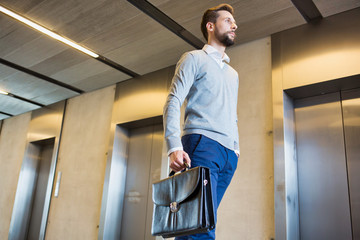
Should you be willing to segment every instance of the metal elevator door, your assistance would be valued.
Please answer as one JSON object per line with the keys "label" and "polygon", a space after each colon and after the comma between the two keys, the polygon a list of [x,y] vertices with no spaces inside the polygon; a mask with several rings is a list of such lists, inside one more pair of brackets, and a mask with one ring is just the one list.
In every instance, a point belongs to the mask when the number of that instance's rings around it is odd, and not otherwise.
{"label": "metal elevator door", "polygon": [[303,99],[295,100],[296,146],[298,166],[299,198],[299,207],[300,239],[305,240],[360,240],[360,163],[360,90],[334,93]]}
{"label": "metal elevator door", "polygon": [[44,208],[44,204],[46,195],[46,191],[48,182],[50,169],[54,146],[54,142],[49,142],[51,143],[44,144],[41,149],[40,153],[40,157],[38,165],[38,174],[36,186],[33,199],[31,214],[28,233],[27,239],[32,239],[36,240],[40,238],[40,231],[43,214]]}
{"label": "metal elevator door", "polygon": [[132,239],[137,240],[141,240],[156,239],[151,234],[152,214],[153,210],[152,195],[152,190],[151,186],[154,181],[158,181],[160,179],[162,159],[163,137],[163,129],[162,124],[132,129],[129,132],[129,139],[127,165],[125,189],[125,195],[123,203],[123,208],[121,226],[121,239],[124,240]]}

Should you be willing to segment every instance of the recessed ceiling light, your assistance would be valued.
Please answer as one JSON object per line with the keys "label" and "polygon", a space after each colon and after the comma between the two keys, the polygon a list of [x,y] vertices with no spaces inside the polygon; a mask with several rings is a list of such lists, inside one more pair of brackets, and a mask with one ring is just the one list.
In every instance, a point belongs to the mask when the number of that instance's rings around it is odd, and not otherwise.
{"label": "recessed ceiling light", "polygon": [[0,94],[7,95],[8,95],[8,92],[7,92],[0,90]]}
{"label": "recessed ceiling light", "polygon": [[21,22],[45,34],[53,38],[70,46],[78,50],[95,58],[99,58],[99,55],[81,46],[76,43],[61,36],[32,21],[19,15],[12,11],[7,9],[0,5],[0,11],[9,16],[16,19]]}

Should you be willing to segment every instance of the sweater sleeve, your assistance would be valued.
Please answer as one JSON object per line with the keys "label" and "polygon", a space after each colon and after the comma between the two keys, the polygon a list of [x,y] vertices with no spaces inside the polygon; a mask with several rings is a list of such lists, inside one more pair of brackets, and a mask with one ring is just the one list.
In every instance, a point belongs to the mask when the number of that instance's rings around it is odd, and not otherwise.
{"label": "sweater sleeve", "polygon": [[195,79],[196,71],[196,66],[195,62],[194,57],[191,53],[185,53],[180,59],[177,64],[175,72],[170,89],[163,111],[165,138],[168,154],[170,153],[169,150],[176,149],[182,149],[182,145],[180,135],[181,135],[180,122],[180,117],[181,115],[180,110],[181,106],[185,100]]}

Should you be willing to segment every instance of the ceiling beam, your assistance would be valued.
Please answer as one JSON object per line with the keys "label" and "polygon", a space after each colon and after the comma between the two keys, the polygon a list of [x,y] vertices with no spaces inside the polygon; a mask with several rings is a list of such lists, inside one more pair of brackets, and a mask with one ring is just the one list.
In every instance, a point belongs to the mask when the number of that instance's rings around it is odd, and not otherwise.
{"label": "ceiling beam", "polygon": [[8,95],[4,95],[7,96],[12,97],[19,100],[35,105],[40,106],[38,107],[42,107],[46,106],[42,104],[28,99],[22,97],[11,93],[6,94]]}
{"label": "ceiling beam", "polygon": [[199,39],[190,32],[188,31],[179,24],[157,8],[146,0],[128,0],[128,3],[129,2],[146,14],[158,22],[178,36],[197,49],[201,49],[203,47],[204,43],[204,42]]}
{"label": "ceiling beam", "polygon": [[0,58],[0,64],[2,64],[17,70],[33,76],[45,81],[56,85],[69,90],[77,93],[80,94],[84,93],[84,91],[82,90],[65,83],[62,82],[49,77],[42,74],[29,69],[8,61],[4,59]]}
{"label": "ceiling beam", "polygon": [[[13,115],[9,114],[9,113],[5,113],[5,112],[0,111],[0,114],[7,115],[7,116],[12,117]],[[1,130],[1,127],[0,127]],[[0,125],[1,126],[1,125]]]}
{"label": "ceiling beam", "polygon": [[294,5],[298,10],[304,18],[308,23],[313,21],[316,20],[321,19],[323,18],[320,12],[313,1],[311,0],[291,0]]}
{"label": "ceiling beam", "polygon": [[129,69],[128,69],[121,65],[103,56],[99,55],[99,57],[95,59],[105,64],[122,72],[132,77],[139,77],[140,75],[134,72]]}

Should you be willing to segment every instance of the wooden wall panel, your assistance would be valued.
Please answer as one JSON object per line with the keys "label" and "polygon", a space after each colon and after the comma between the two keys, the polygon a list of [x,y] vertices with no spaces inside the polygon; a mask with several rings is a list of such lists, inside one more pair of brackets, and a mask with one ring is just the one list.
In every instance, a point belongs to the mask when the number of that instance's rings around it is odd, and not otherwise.
{"label": "wooden wall panel", "polygon": [[97,239],[102,193],[108,146],[111,117],[115,90],[114,85],[106,88],[79,96],[68,101],[59,152],[57,172],[61,171],[62,175],[58,199],[52,196],[46,236],[46,239]]}

